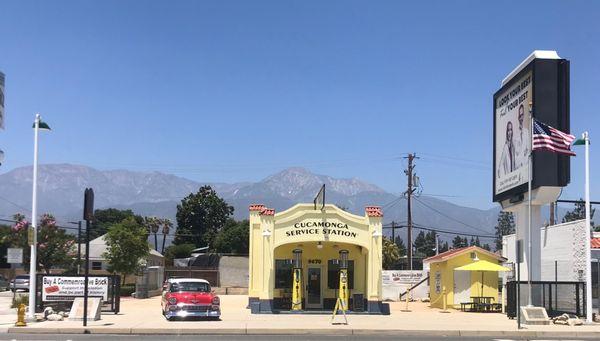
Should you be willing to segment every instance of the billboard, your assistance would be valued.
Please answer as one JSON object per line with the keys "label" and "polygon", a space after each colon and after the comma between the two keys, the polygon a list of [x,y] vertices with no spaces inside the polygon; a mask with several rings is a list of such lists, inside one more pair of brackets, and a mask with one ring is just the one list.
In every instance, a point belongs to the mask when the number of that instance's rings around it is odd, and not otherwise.
{"label": "billboard", "polygon": [[0,74],[0,129],[4,129],[5,107],[5,98],[4,94],[5,80],[5,76],[1,71]]}
{"label": "billboard", "polygon": [[[83,297],[84,295],[85,277],[61,276],[43,276],[42,281],[42,302],[57,301],[72,301],[77,297]],[[88,295],[91,297],[101,297],[103,301],[108,301],[108,295],[109,277],[89,277],[88,279]]]}
{"label": "billboard", "polygon": [[[509,200],[514,203],[521,201],[528,188],[528,156],[530,152],[531,128],[531,115],[537,120],[565,132],[570,132],[569,101],[569,61],[561,58],[553,51],[535,51],[526,59],[503,81],[502,86],[493,96],[493,192],[493,201],[498,202]],[[535,151],[532,155],[532,189],[543,187],[564,187],[570,182],[570,160],[568,156],[542,151]]]}
{"label": "billboard", "polygon": [[494,194],[501,193],[528,182],[528,161],[530,149],[531,133],[531,117],[529,104],[532,100],[532,72],[530,71],[520,77],[511,86],[507,87],[500,92],[495,100],[495,134],[496,138],[495,145],[495,166],[494,170],[495,182]]}

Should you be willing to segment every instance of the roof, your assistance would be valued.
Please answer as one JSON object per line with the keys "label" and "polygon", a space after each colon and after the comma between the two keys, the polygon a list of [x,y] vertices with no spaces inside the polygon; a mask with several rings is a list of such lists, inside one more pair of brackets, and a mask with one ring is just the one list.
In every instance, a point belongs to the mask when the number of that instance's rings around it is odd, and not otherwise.
{"label": "roof", "polygon": [[476,251],[480,253],[486,254],[499,260],[505,260],[505,258],[497,254],[479,247],[475,246],[471,246],[467,247],[452,249],[447,251],[431,257],[429,257],[423,260],[424,263],[429,263],[442,262],[457,256],[468,252],[472,252]]}
{"label": "roof", "polygon": [[500,272],[508,271],[512,270],[508,268],[495,263],[490,262],[485,260],[479,260],[472,263],[455,268],[454,270],[463,271],[475,271],[496,272]]}
{"label": "roof", "polygon": [[591,238],[591,242],[590,244],[592,249],[600,249],[600,238],[596,237],[598,238]]}
{"label": "roof", "polygon": [[[107,247],[105,239],[104,240],[105,235],[100,236],[94,239],[89,242],[90,247],[90,251],[89,258],[93,260],[100,259],[104,259],[103,254],[107,251]],[[165,257],[161,253],[151,248],[150,250],[150,254],[159,257]],[[81,243],[81,249],[82,255],[85,254],[85,243]]]}
{"label": "roof", "polygon": [[168,280],[171,283],[191,282],[194,282],[210,284],[209,283],[207,280],[194,278],[172,278]]}

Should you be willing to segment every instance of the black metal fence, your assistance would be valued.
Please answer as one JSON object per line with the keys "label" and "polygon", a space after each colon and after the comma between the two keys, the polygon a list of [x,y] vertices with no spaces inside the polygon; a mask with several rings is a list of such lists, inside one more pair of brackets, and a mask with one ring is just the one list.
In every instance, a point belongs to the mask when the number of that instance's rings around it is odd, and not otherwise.
{"label": "black metal fence", "polygon": [[[44,286],[43,281],[44,277],[53,278],[58,277],[68,279],[84,278],[84,275],[37,274],[36,281],[36,312],[42,312],[45,308],[50,306],[56,311],[69,311],[73,302],[76,297],[82,297],[84,296],[67,292],[63,295],[55,296],[50,300],[44,301],[42,291],[47,289],[49,294],[56,290],[60,290],[60,284],[53,285],[47,284]],[[89,278],[92,282],[95,279],[103,280],[105,277],[108,281],[107,286],[107,300],[102,299],[102,304],[101,308],[103,312],[114,312],[116,315],[120,310],[120,287],[121,279],[119,275],[90,275]],[[83,289],[81,289],[80,292],[83,293]],[[98,296],[89,296],[92,297],[100,297]]]}
{"label": "black metal fence", "polygon": [[[585,286],[585,282],[549,281],[532,281],[532,304],[535,306],[540,306],[545,308],[549,317],[553,317],[561,315],[565,313],[576,315],[582,317],[586,315]],[[507,284],[507,300],[506,313],[509,318],[515,318],[517,314],[517,281],[509,281]],[[519,306],[527,306],[528,282],[521,281],[519,286],[520,292],[520,302]]]}

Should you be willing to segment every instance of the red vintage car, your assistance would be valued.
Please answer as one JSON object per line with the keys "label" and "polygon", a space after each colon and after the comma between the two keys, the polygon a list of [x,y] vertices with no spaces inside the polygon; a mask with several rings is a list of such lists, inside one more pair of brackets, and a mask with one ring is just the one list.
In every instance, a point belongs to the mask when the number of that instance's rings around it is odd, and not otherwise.
{"label": "red vintage car", "polygon": [[169,279],[165,284],[161,301],[162,311],[167,320],[171,320],[175,318],[196,317],[202,317],[218,319],[221,314],[219,297],[212,291],[209,282],[201,279],[185,278],[178,278],[176,279]]}

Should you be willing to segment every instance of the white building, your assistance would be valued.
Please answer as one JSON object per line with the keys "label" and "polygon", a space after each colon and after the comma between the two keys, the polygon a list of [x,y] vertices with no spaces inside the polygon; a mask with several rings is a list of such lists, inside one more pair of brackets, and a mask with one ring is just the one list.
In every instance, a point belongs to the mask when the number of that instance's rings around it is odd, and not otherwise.
{"label": "white building", "polygon": [[[572,222],[543,227],[540,229],[541,239],[541,281],[554,281],[585,282],[586,261],[585,244],[585,219]],[[600,234],[596,233],[592,239],[592,292],[594,312],[598,313],[599,301],[599,293],[598,284],[600,280],[600,240]],[[502,256],[507,258],[506,265],[514,268],[515,260],[515,234],[503,236]],[[504,274],[504,283],[511,280],[515,280],[515,272]],[[520,281],[527,281],[527,272],[522,269]]]}

